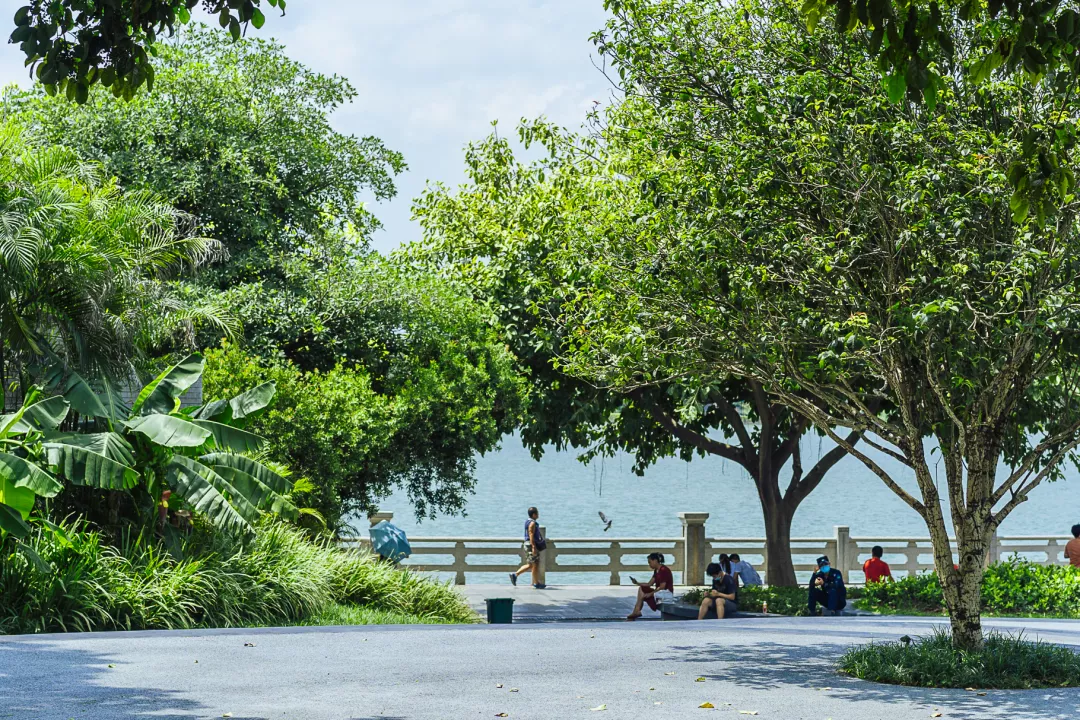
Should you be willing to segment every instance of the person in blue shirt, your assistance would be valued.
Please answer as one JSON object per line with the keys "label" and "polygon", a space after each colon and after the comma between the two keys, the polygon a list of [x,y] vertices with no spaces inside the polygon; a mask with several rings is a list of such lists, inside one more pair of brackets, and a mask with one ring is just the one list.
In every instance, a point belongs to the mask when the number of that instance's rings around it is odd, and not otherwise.
{"label": "person in blue shirt", "polygon": [[839,570],[831,567],[829,557],[822,556],[817,559],[818,570],[810,577],[808,599],[809,614],[813,616],[818,615],[817,606],[822,605],[821,615],[838,615],[846,605],[846,590],[842,576]]}

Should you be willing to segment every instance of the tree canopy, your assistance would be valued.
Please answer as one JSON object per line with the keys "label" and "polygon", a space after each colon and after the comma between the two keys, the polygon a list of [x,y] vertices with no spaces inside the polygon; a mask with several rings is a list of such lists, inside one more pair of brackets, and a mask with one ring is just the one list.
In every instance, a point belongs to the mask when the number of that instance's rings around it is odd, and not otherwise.
{"label": "tree canopy", "polygon": [[192,10],[201,5],[204,11],[218,15],[218,22],[237,41],[249,25],[260,28],[266,20],[262,8],[278,8],[284,15],[286,0],[238,0],[147,0],[138,3],[94,2],[87,0],[31,0],[16,11],[9,42],[19,44],[35,79],[53,96],[59,92],[80,104],[87,101],[91,87],[95,84],[110,88],[115,96],[130,99],[144,86],[151,92],[157,74],[152,58],[157,48],[156,41],[165,34],[172,35],[178,25],[190,22]]}
{"label": "tree canopy", "polygon": [[362,198],[385,199],[395,195],[393,176],[406,168],[402,156],[376,138],[345,135],[332,129],[328,115],[357,95],[345,78],[321,75],[288,58],[280,43],[254,39],[235,42],[198,24],[182,31],[172,41],[158,44],[154,63],[159,91],[124,102],[102,92],[92,93],[88,104],[78,107],[37,90],[11,92],[4,97],[3,110],[47,142],[64,145],[101,164],[123,187],[153,190],[196,219],[203,233],[220,240],[230,258],[199,281],[223,287],[254,280],[273,281],[284,258],[295,253],[352,253],[364,247],[369,232],[379,225]]}
{"label": "tree canopy", "polygon": [[[893,101],[877,81],[878,71],[870,41],[843,35],[824,25],[809,34],[797,23],[799,8],[782,1],[759,4],[756,15],[715,3],[680,4],[677,17],[626,26],[624,45],[610,49],[632,95],[622,138],[656,155],[655,171],[638,179],[655,206],[639,223],[663,222],[669,231],[654,243],[605,236],[570,251],[589,256],[608,290],[575,297],[576,318],[567,335],[575,339],[579,370],[648,385],[689,372],[737,375],[763,383],[774,398],[811,419],[923,517],[931,534],[958,645],[980,643],[979,582],[991,533],[1038,485],[1059,472],[1061,462],[1080,442],[1080,416],[1075,405],[1077,314],[1077,200],[1061,177],[1072,172],[1043,157],[1042,204],[1036,212],[1013,189],[1015,159],[1034,128],[1076,124],[1077,98],[1062,99],[1043,85],[1005,76],[978,85],[966,74],[944,77],[938,106]],[[867,432],[865,442],[913,472],[919,490],[912,494],[870,454],[844,441],[839,427]],[[947,482],[939,493],[925,436],[935,439]],[[954,568],[948,525],[956,534],[960,563]],[[647,52],[662,32],[667,53]],[[996,473],[1003,453],[1011,468],[1001,480]],[[965,54],[981,39],[957,46]]]}

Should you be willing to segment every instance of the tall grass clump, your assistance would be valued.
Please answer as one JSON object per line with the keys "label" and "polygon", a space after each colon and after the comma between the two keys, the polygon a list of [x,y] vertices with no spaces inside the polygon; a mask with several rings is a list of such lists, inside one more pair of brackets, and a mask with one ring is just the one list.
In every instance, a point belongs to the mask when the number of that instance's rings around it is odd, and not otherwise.
{"label": "tall grass clump", "polygon": [[196,532],[177,559],[153,542],[140,537],[126,538],[115,547],[105,542],[99,533],[78,522],[67,525],[61,534],[41,530],[28,541],[40,561],[17,551],[11,542],[0,547],[0,634],[127,629],[168,629],[309,624],[323,624],[339,619],[358,622],[377,622],[380,618],[395,622],[472,622],[476,618],[462,598],[449,586],[386,563],[367,552],[339,549],[326,539],[312,539],[301,530],[279,522],[266,522],[254,537],[243,544],[214,534]]}
{"label": "tall grass clump", "polygon": [[947,631],[939,628],[931,635],[906,642],[874,643],[851,648],[840,660],[839,670],[860,679],[890,684],[945,688],[986,688],[1017,689],[1080,686],[1080,655],[1066,647],[1039,641],[1029,641],[1018,635],[991,633],[986,636],[982,650],[968,651],[955,648]]}

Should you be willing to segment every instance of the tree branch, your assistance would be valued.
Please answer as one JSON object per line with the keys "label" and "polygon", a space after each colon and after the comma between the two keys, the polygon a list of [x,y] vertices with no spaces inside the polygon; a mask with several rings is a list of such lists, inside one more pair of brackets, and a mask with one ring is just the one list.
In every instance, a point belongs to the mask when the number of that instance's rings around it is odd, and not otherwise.
{"label": "tree branch", "polygon": [[645,399],[643,393],[635,391],[631,395],[650,415],[654,420],[680,440],[706,452],[734,461],[745,467],[745,459],[739,448],[715,440],[688,428],[677,422],[655,403]]}

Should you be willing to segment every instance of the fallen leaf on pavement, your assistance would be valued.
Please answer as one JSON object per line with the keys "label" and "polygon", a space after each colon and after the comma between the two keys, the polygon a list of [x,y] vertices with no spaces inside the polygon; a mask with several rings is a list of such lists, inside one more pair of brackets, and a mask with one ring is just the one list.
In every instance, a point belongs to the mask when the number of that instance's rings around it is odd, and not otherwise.
{"label": "fallen leaf on pavement", "polygon": [[230,718],[233,716],[232,713],[228,713],[228,712],[222,714],[222,718]]}
{"label": "fallen leaf on pavement", "polygon": [[757,715],[758,711],[739,710],[740,714],[751,715]]}
{"label": "fallen leaf on pavement", "polygon": [[672,672],[665,672],[664,674],[667,676],[673,676],[676,674],[673,670]]}
{"label": "fallen leaf on pavement", "polygon": [[510,716],[506,713],[504,712],[502,713],[498,713],[494,716],[497,717],[508,717]]}
{"label": "fallen leaf on pavement", "polygon": [[697,707],[704,709],[714,709],[715,707],[712,703],[708,702],[705,702],[700,705]]}
{"label": "fallen leaf on pavement", "polygon": [[584,696],[579,696],[581,695],[577,696],[577,699],[583,699],[586,697]]}
{"label": "fallen leaf on pavement", "polygon": [[116,667],[115,664],[108,664],[107,668],[114,668]]}
{"label": "fallen leaf on pavement", "polygon": [[512,688],[508,691],[514,693],[519,692],[519,689],[517,688]]}
{"label": "fallen leaf on pavement", "polygon": [[245,642],[244,645],[244,647],[255,647],[255,644],[251,642]]}
{"label": "fallen leaf on pavement", "polygon": [[503,688],[503,684],[500,683],[495,685],[496,688]]}
{"label": "fallen leaf on pavement", "polygon": [[931,713],[931,717],[941,717],[942,715],[942,713],[941,712]]}
{"label": "fallen leaf on pavement", "polygon": [[593,708],[590,708],[591,711],[606,711],[607,709],[606,704],[602,704],[598,706]]}
{"label": "fallen leaf on pavement", "polygon": [[985,692],[978,692],[977,695],[980,696],[987,696],[987,693]]}
{"label": "fallen leaf on pavement", "polygon": [[658,701],[653,703],[657,706],[662,705],[662,702],[660,701]]}
{"label": "fallen leaf on pavement", "polygon": [[649,689],[650,691],[654,691],[655,689],[654,687],[650,687]]}
{"label": "fallen leaf on pavement", "polygon": [[594,638],[597,636],[593,635],[590,635],[590,638]]}
{"label": "fallen leaf on pavement", "polygon": [[695,682],[705,682],[707,678],[703,677],[699,677],[697,678],[696,678]]}

